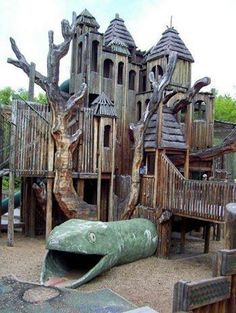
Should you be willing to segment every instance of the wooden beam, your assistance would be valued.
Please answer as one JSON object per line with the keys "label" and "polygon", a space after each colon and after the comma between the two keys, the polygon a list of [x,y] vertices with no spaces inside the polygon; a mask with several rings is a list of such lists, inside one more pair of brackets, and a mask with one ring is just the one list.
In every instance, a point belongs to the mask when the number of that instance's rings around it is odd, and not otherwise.
{"label": "wooden beam", "polygon": [[29,77],[29,83],[28,96],[28,100],[32,102],[34,99],[34,89],[35,73],[35,67],[36,67],[35,63],[31,62],[30,66]]}
{"label": "wooden beam", "polygon": [[2,197],[3,199],[2,194],[2,182],[3,178],[1,176],[0,178],[0,234],[1,236],[2,221]]}
{"label": "wooden beam", "polygon": [[52,229],[52,194],[53,180],[52,178],[48,178],[47,181],[47,197],[46,214],[46,237],[47,239]]}
{"label": "wooden beam", "polygon": [[210,235],[211,225],[208,221],[208,223],[206,223],[205,228],[205,240],[204,249],[204,253],[208,253],[209,251],[210,239]]}
{"label": "wooden beam", "polygon": [[16,128],[15,130],[16,124],[17,106],[17,102],[15,99],[12,103],[12,115],[11,134],[11,138],[10,142],[11,148],[10,152],[9,169],[10,170],[9,175],[9,192],[8,213],[8,234],[7,232],[8,238],[8,246],[13,246],[14,244],[14,200],[15,180],[15,176],[14,172],[15,166],[15,142],[16,138],[15,134]]}

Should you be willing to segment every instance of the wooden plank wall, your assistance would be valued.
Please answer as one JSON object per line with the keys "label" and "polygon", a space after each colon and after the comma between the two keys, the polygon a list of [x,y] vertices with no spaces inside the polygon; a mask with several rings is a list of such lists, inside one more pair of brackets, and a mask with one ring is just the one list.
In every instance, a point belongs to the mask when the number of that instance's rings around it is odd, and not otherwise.
{"label": "wooden plank wall", "polygon": [[78,128],[82,126],[82,135],[79,144],[78,149],[74,153],[73,161],[74,161],[73,167],[76,172],[89,173],[93,173],[97,171],[94,168],[94,157],[93,147],[94,145],[94,126],[93,109],[89,108],[83,108],[80,113],[78,121],[73,127],[72,131],[76,131]]}
{"label": "wooden plank wall", "polygon": [[205,313],[211,312],[218,313],[232,313],[236,312],[236,250],[223,250],[218,252],[214,267],[214,273],[217,277],[197,282],[178,281],[174,287],[173,306],[172,311],[174,313],[180,312]]}
{"label": "wooden plank wall", "polygon": [[[48,123],[43,119],[50,120],[49,115],[49,106],[30,102],[30,105],[40,114],[37,114],[33,109],[28,106],[26,102],[21,101],[17,101],[16,116],[16,138],[15,161],[15,167],[16,175],[21,176],[39,176],[47,174],[47,164],[48,142],[49,127]],[[41,115],[42,117],[38,116]]]}
{"label": "wooden plank wall", "polygon": [[0,109],[0,170],[5,169],[3,168],[9,167],[8,165],[10,153],[10,139],[11,125],[7,117],[8,116],[5,116],[3,111],[4,110]]}
{"label": "wooden plank wall", "polygon": [[213,133],[214,129],[213,124],[207,124],[207,121],[197,120],[192,122],[191,144],[191,148],[195,150],[196,149],[204,149],[208,147],[212,147],[213,143]]}
{"label": "wooden plank wall", "polygon": [[[157,187],[157,203],[161,208],[170,210],[175,214],[188,217],[203,219],[216,222],[224,222],[225,208],[227,203],[236,201],[236,186],[234,183],[230,183],[210,181],[203,181],[189,180],[184,177],[167,157],[167,156],[161,153],[160,160],[159,183]],[[154,191],[154,177],[144,175],[141,180],[140,204],[148,207],[152,207],[152,202]]]}

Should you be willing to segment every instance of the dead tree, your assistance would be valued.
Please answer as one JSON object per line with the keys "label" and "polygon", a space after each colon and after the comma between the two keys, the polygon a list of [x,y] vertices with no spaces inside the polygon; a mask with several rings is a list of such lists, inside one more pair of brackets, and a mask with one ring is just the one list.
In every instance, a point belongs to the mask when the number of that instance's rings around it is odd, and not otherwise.
{"label": "dead tree", "polygon": [[127,205],[122,215],[122,219],[127,219],[131,217],[134,211],[137,204],[140,188],[140,168],[143,160],[144,146],[144,135],[150,120],[152,116],[157,110],[160,104],[163,99],[163,93],[165,89],[170,83],[175,67],[177,60],[177,52],[171,52],[168,63],[166,72],[158,82],[155,80],[153,71],[150,73],[149,78],[152,84],[153,92],[149,103],[141,119],[135,124],[131,124],[129,128],[133,131],[134,143],[134,154],[132,167],[131,182],[131,190],[129,195],[127,199]]}
{"label": "dead tree", "polygon": [[[90,205],[80,199],[73,186],[72,173],[72,154],[77,146],[82,131],[79,128],[74,134],[70,135],[68,124],[74,113],[83,103],[86,90],[86,84],[83,84],[78,92],[71,96],[66,93],[61,91],[59,87],[59,75],[60,61],[68,52],[70,44],[75,32],[75,13],[74,13],[72,25],[66,20],[61,21],[61,30],[64,41],[58,45],[54,44],[53,31],[49,31],[49,50],[47,60],[47,77],[35,70],[35,83],[39,85],[46,93],[52,114],[51,134],[54,139],[56,148],[55,157],[55,174],[53,191],[56,199],[60,207],[68,218],[84,217],[89,213]],[[21,69],[29,76],[30,72],[30,66],[25,57],[18,48],[14,39],[10,38],[11,46],[18,60],[8,59],[8,63],[12,64]]]}

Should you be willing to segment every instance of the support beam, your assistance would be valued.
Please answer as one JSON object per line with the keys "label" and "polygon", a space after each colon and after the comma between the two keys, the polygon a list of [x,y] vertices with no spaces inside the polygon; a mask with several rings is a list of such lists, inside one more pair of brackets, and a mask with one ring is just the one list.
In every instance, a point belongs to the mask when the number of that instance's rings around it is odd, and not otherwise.
{"label": "support beam", "polygon": [[46,214],[46,237],[47,239],[52,229],[52,194],[53,180],[52,178],[48,178],[47,181],[47,197]]}
{"label": "support beam", "polygon": [[2,180],[3,180],[1,176],[0,178],[0,234],[1,236],[2,221],[2,197],[3,199],[2,194]]}
{"label": "support beam", "polygon": [[15,167],[15,142],[16,138],[15,133],[17,108],[17,104],[15,100],[12,103],[12,118],[11,129],[11,133],[10,146],[11,144],[9,163],[9,192],[8,213],[8,230],[7,234],[8,238],[8,242],[7,243],[10,247],[14,245],[14,200],[15,180],[15,175],[14,171]]}
{"label": "support beam", "polygon": [[210,237],[211,224],[208,221],[205,226],[205,240],[204,249],[204,253],[209,253]]}

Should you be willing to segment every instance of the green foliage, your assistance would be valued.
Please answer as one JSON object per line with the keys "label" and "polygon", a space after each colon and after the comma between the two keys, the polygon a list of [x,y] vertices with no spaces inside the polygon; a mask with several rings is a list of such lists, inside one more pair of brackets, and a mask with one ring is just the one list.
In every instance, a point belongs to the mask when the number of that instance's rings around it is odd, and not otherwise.
{"label": "green foliage", "polygon": [[[2,188],[5,191],[9,190],[9,178],[8,176],[4,176],[3,178],[2,185],[3,183]],[[20,191],[21,181],[20,177],[15,177],[15,191],[19,191],[19,189]]]}
{"label": "green foliage", "polygon": [[215,120],[223,121],[228,122],[232,122],[236,123],[236,99],[233,98],[228,95],[223,95],[225,96],[220,95],[215,97]]}
{"label": "green foliage", "polygon": [[[6,87],[2,89],[0,89],[0,104],[10,105],[13,98],[14,99],[18,99],[16,98],[22,99],[27,101],[28,99],[28,91],[22,88],[19,89],[15,91],[10,87]],[[45,104],[47,103],[47,99],[46,94],[40,93],[39,93],[37,97],[34,97],[34,101],[40,103]]]}
{"label": "green foliage", "polygon": [[6,87],[0,90],[0,103],[5,105],[9,105],[11,101],[12,95],[14,94],[14,90],[10,87]]}

